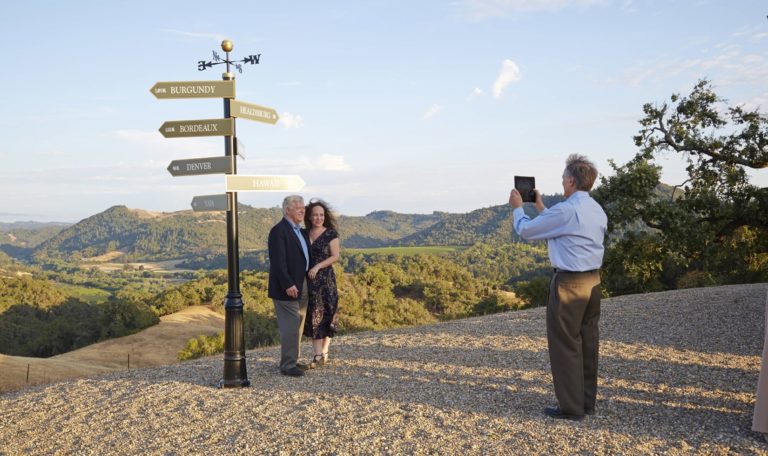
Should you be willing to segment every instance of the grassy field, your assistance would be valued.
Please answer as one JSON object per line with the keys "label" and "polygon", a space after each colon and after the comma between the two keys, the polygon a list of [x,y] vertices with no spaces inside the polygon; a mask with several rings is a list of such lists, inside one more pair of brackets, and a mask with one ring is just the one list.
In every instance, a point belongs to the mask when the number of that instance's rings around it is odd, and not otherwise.
{"label": "grassy field", "polygon": [[94,304],[103,303],[108,299],[111,294],[109,291],[96,288],[79,286],[70,284],[56,283],[56,284],[63,292],[69,296],[75,297],[83,301]]}
{"label": "grassy field", "polygon": [[92,267],[96,267],[103,272],[112,272],[121,270],[127,267],[134,270],[145,270],[160,274],[170,274],[188,271],[187,269],[180,269],[175,266],[182,261],[179,259],[151,262],[133,262],[129,263],[103,262],[83,262],[79,264],[81,268],[88,269]]}
{"label": "grassy field", "polygon": [[76,350],[49,358],[16,357],[0,354],[0,391],[19,388],[29,384],[46,383],[68,378],[87,376],[105,372],[128,369],[129,363],[131,369],[172,364],[177,362],[177,355],[185,346],[189,339],[202,335],[210,335],[224,331],[224,316],[202,306],[191,306],[179,312],[162,317],[160,323],[135,334],[101,342]]}
{"label": "grassy field", "polygon": [[369,248],[351,248],[343,250],[347,254],[375,254],[392,255],[407,256],[419,254],[435,254],[437,255],[449,253],[466,248],[462,246],[414,246],[412,247],[391,247]]}

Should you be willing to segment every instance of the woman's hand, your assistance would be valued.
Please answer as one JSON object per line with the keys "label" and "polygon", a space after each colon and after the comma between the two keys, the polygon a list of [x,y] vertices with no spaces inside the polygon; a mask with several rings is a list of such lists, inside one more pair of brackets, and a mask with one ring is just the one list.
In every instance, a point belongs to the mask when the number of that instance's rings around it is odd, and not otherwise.
{"label": "woman's hand", "polygon": [[308,277],[312,280],[314,280],[319,270],[320,269],[316,266],[315,266],[308,271]]}

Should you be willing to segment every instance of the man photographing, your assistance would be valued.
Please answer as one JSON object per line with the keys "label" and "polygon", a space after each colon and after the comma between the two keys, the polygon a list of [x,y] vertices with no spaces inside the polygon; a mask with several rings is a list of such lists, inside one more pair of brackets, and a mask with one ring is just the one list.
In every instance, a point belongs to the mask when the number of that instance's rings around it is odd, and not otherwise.
{"label": "man photographing", "polygon": [[607,228],[607,216],[601,207],[589,194],[598,174],[595,165],[584,156],[573,154],[568,157],[562,179],[563,192],[566,200],[547,209],[544,205],[539,191],[535,190],[535,206],[540,215],[533,219],[524,214],[522,197],[516,188],[510,192],[509,203],[513,208],[514,229],[525,240],[547,240],[549,257],[554,270],[549,289],[546,320],[548,347],[555,392],[559,406],[545,408],[546,415],[555,418],[579,420],[595,411],[597,385],[600,303],[601,297],[599,269],[603,261],[605,235]]}

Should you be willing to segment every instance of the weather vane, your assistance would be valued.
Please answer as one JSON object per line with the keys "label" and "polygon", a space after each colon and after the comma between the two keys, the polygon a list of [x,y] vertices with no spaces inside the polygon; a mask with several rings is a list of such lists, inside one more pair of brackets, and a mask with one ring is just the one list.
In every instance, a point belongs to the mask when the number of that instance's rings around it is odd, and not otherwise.
{"label": "weather vane", "polygon": [[234,65],[238,72],[242,74],[242,64],[259,64],[260,54],[251,55],[241,60],[230,60],[229,53],[233,47],[232,41],[227,40],[222,41],[222,49],[227,53],[223,60],[216,50],[212,51],[213,57],[211,61],[198,61],[198,70],[203,71],[216,65],[223,64],[227,64],[227,71],[229,71],[229,64]]}

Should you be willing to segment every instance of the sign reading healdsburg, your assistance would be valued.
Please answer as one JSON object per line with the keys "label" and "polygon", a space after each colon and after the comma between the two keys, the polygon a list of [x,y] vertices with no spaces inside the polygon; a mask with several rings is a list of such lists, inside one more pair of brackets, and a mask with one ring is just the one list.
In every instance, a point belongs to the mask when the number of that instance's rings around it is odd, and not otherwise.
{"label": "sign reading healdsburg", "polygon": [[207,174],[226,174],[225,183],[227,194],[195,196],[191,204],[193,211],[226,211],[228,292],[224,302],[225,313],[224,334],[224,375],[219,385],[224,388],[250,386],[247,374],[244,341],[243,301],[239,283],[239,272],[237,191],[297,191],[304,186],[304,181],[298,176],[237,176],[236,157],[238,151],[235,121],[237,117],[273,124],[277,123],[278,115],[274,109],[253,104],[236,101],[234,75],[230,70],[231,64],[241,73],[243,64],[258,64],[261,54],[251,55],[239,61],[230,60],[229,54],[233,47],[232,41],[224,40],[220,46],[227,54],[223,60],[214,50],[213,61],[199,61],[197,68],[201,71],[219,64],[227,64],[221,81],[192,81],[158,82],[149,90],[157,99],[202,98],[223,98],[224,118],[214,119],[165,121],[158,131],[166,138],[207,136],[224,136],[225,152],[223,157],[210,157],[172,161],[167,170],[174,176],[185,176]]}

